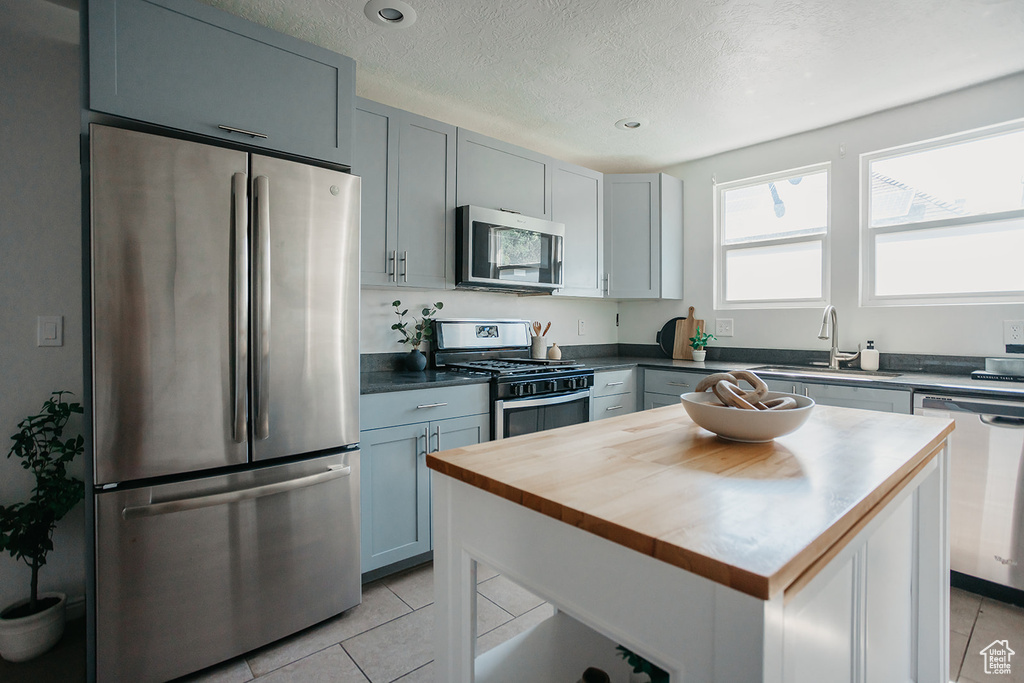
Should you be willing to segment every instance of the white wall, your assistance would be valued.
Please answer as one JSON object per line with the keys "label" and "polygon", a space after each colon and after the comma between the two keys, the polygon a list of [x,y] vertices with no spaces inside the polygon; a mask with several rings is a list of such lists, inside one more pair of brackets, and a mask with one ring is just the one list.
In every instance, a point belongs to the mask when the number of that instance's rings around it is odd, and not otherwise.
{"label": "white wall", "polygon": [[[618,304],[613,301],[561,298],[547,295],[539,296],[523,296],[459,290],[396,289],[364,289],[361,296],[360,341],[362,353],[396,353],[409,350],[408,346],[399,344],[400,335],[389,328],[398,320],[391,305],[395,299],[403,301],[403,306],[418,317],[423,306],[439,301],[444,302],[444,308],[436,317],[465,317],[518,318],[553,323],[547,335],[548,341],[563,346],[590,344],[616,343],[618,338],[615,321]],[[578,335],[578,322],[582,318],[585,322],[585,335]]]}
{"label": "white wall", "polygon": [[[714,317],[734,318],[735,336],[714,343],[721,346],[811,349],[828,349],[830,342],[817,340],[822,309],[739,310],[715,311],[712,284],[713,250],[713,174],[722,182],[828,161],[832,162],[832,268],[831,301],[838,308],[841,346],[847,350],[872,338],[881,352],[990,356],[1003,354],[1002,320],[1024,318],[1024,305],[969,305],[913,307],[860,307],[859,302],[859,154],[967,130],[1024,116],[1024,74],[1020,74],[929,100],[821,129],[679,165],[667,171],[684,180],[684,297],[714,332]],[[653,343],[656,330],[668,319],[680,313],[681,305],[665,302],[621,302],[621,343]],[[839,156],[839,144],[846,144],[846,156]]]}
{"label": "white wall", "polygon": [[[5,455],[20,419],[35,413],[53,390],[67,389],[82,397],[81,207],[79,153],[79,78],[78,13],[40,0],[0,0],[0,145],[0,405],[0,435]],[[84,509],[79,504],[58,527],[47,565],[40,572],[41,590],[60,589],[74,599],[84,596]],[[30,574],[28,567],[5,554],[0,557],[0,608],[28,594]],[[0,457],[0,503],[9,504],[27,498],[34,481],[15,459]],[[64,346],[36,347],[36,316],[61,315],[64,319]],[[81,478],[84,465],[80,457],[71,470]]]}

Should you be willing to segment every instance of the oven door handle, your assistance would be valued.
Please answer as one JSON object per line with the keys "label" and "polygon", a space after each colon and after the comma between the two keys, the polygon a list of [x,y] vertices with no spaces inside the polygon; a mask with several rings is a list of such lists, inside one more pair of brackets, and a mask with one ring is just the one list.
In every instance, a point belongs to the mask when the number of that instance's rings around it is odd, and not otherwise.
{"label": "oven door handle", "polygon": [[511,408],[524,408],[551,405],[555,405],[574,401],[591,396],[592,392],[590,388],[568,394],[553,396],[543,396],[538,398],[524,399],[508,399],[496,402],[496,406],[498,410],[503,410]]}

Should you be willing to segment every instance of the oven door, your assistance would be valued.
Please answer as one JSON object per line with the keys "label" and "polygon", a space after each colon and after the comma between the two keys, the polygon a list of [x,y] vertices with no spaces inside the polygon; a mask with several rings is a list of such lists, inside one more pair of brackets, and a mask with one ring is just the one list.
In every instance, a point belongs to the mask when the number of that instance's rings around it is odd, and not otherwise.
{"label": "oven door", "polygon": [[571,393],[550,396],[508,399],[495,401],[494,406],[495,423],[494,428],[494,440],[542,431],[570,425],[593,421],[593,389],[589,388]]}

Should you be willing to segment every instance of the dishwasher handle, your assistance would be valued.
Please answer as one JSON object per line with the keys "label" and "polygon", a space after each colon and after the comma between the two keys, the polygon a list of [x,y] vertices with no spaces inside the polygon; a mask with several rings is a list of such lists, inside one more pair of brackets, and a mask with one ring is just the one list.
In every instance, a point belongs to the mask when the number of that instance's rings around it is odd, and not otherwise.
{"label": "dishwasher handle", "polygon": [[1024,429],[1024,418],[1010,417],[999,415],[985,415],[983,414],[978,416],[982,423],[996,427],[1009,428]]}
{"label": "dishwasher handle", "polygon": [[349,475],[352,467],[348,465],[335,465],[329,467],[326,471],[295,479],[255,486],[248,488],[192,497],[188,497],[141,505],[127,506],[122,510],[122,517],[126,520],[172,513],[239,502],[303,488]]}

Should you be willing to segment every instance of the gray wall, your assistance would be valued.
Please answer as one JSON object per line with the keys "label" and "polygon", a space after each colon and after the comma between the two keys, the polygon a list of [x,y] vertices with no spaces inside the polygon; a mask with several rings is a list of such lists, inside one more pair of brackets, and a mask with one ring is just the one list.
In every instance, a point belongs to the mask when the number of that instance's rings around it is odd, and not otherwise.
{"label": "gray wall", "polygon": [[[79,155],[79,77],[78,12],[38,0],[0,0],[0,205],[0,417],[4,456],[20,419],[37,411],[52,390],[68,389],[82,396],[81,207]],[[84,507],[79,504],[59,526],[54,537],[55,547],[40,575],[41,589],[62,589],[72,601],[84,597]],[[0,607],[28,595],[30,570],[6,554],[0,556]],[[33,481],[14,458],[0,457],[0,503],[9,504],[28,497]],[[36,316],[63,315],[65,344],[61,347],[36,347]],[[84,465],[79,458],[72,471],[81,477]]]}
{"label": "gray wall", "polygon": [[[990,356],[1003,354],[1002,320],[1024,318],[1022,304],[868,307],[859,306],[859,154],[964,131],[1024,116],[1024,73],[986,84],[829,127],[687,163],[667,170],[684,181],[684,305],[694,305],[698,316],[705,319],[713,332],[716,317],[734,318],[735,336],[714,343],[723,346],[812,349],[827,349],[830,342],[817,340],[822,308],[714,311],[713,284],[713,175],[722,182],[823,162],[832,162],[832,214],[831,301],[839,310],[840,340],[844,349],[851,349],[871,338],[881,352]],[[655,331],[668,319],[686,309],[669,302],[621,302],[620,343],[653,343]],[[846,146],[845,156],[839,156],[840,143]]]}

